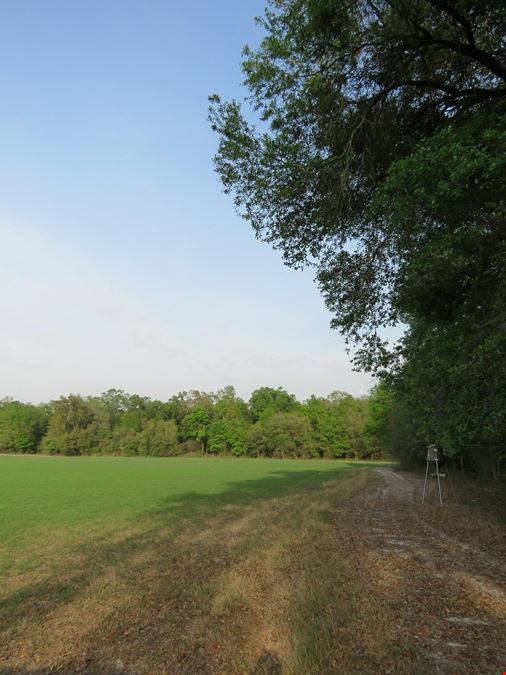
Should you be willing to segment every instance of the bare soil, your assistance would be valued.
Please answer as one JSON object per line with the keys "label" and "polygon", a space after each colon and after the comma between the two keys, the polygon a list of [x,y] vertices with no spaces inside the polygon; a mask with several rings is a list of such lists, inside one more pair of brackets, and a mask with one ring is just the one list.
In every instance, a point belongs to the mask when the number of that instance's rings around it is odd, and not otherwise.
{"label": "bare soil", "polygon": [[[403,657],[385,665],[383,672],[413,672],[407,665],[410,660],[417,664],[414,672],[451,673],[502,673],[506,667],[506,540],[503,517],[494,499],[484,500],[479,487],[471,483],[443,482],[444,506],[439,506],[434,484],[426,504],[421,504],[422,478],[385,468],[376,470],[376,478],[366,491],[362,491],[342,508],[335,529],[341,551],[349,560],[368,591],[371,603],[381,603],[383,618],[395,626],[394,635],[408,647]],[[342,526],[342,516],[346,516],[346,527]],[[476,492],[471,499],[469,489]]]}

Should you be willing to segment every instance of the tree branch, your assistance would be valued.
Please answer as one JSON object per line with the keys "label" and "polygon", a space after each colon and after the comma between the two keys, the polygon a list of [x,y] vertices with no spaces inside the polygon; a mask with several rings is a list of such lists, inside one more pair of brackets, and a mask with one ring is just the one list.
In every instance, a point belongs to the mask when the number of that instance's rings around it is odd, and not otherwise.
{"label": "tree branch", "polygon": [[477,47],[474,40],[471,23],[444,0],[428,0],[430,4],[437,7],[447,14],[451,16],[464,28],[468,42],[467,44],[456,39],[442,38],[436,37],[424,26],[415,21],[414,17],[399,7],[391,0],[385,0],[392,10],[415,28],[418,32],[422,34],[421,44],[432,45],[439,45],[447,48],[458,54],[466,56],[479,63],[484,66],[502,80],[506,81],[506,67],[491,54]]}
{"label": "tree branch", "polygon": [[462,26],[466,35],[469,45],[474,48],[475,44],[474,36],[471,23],[467,18],[462,15],[453,7],[444,0],[428,0],[430,4],[437,7],[450,16],[458,23]]}
{"label": "tree branch", "polygon": [[437,38],[430,35],[420,39],[420,44],[425,46],[438,45],[451,50],[460,55],[467,56],[473,60],[479,62],[498,77],[506,81],[506,67],[501,64],[496,58],[489,53],[475,46],[463,43],[457,40],[452,40],[445,38]]}
{"label": "tree branch", "polygon": [[409,79],[402,80],[395,84],[393,88],[399,88],[403,86],[411,86],[424,89],[433,89],[445,92],[453,96],[460,97],[470,97],[478,99],[500,98],[506,95],[506,88],[494,89],[475,88],[461,89],[436,80],[422,80]]}

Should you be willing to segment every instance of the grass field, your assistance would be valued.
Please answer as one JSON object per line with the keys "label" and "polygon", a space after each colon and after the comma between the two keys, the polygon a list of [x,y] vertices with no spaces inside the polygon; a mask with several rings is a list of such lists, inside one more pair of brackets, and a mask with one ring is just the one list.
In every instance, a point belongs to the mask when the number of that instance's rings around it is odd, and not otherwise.
{"label": "grass field", "polygon": [[445,485],[445,510],[432,498],[422,507],[419,497],[423,480],[379,464],[337,461],[197,458],[75,458],[0,456],[0,675],[98,674],[161,675],[329,675],[333,673],[499,673],[506,656],[506,586],[504,524],[495,492],[485,504],[480,485],[463,484],[457,505]]}
{"label": "grass field", "polygon": [[[193,651],[204,641],[191,633],[203,631],[217,642],[229,608],[250,607],[246,588],[259,575],[268,577],[284,544],[303,526],[303,511],[309,498],[316,506],[322,486],[357,475],[361,463],[293,460],[197,458],[75,458],[32,456],[0,456],[1,498],[0,507],[0,573],[0,666],[7,663],[5,672],[25,672],[39,662],[48,668],[86,670],[86,661],[80,662],[81,655],[97,648],[100,656],[90,672],[109,671],[122,649],[114,646],[121,626],[142,623],[170,629],[172,639],[186,646],[180,654],[172,643],[166,643],[164,656],[157,652],[149,638],[144,640],[132,672],[188,672],[199,666],[186,665],[185,652]],[[251,645],[232,657],[225,648],[218,651],[214,671],[242,672],[255,650]],[[176,605],[192,626],[197,612],[199,626],[188,633],[173,626],[174,616],[162,619],[159,614]],[[246,561],[256,568],[243,579],[237,571]],[[172,666],[166,664],[166,650],[178,653]],[[240,608],[241,621],[234,617],[235,630],[248,615]],[[274,620],[264,616],[262,631]],[[269,611],[270,599],[259,611]],[[285,579],[273,595],[286,587]],[[239,659],[232,667],[229,659]],[[152,614],[144,616],[149,606]]]}
{"label": "grass field", "polygon": [[209,458],[161,458],[0,456],[0,474],[2,497],[0,504],[0,535],[1,547],[0,572],[17,572],[46,563],[47,549],[54,549],[57,554],[68,552],[73,544],[82,546],[108,535],[118,538],[122,531],[175,525],[182,519],[206,515],[226,505],[245,504],[313,487],[357,463],[325,461]]}
{"label": "grass field", "polygon": [[459,492],[459,504],[454,503],[446,484],[444,511],[432,494],[426,505],[420,505],[421,478],[393,471],[383,464],[338,461],[198,458],[44,457],[0,456],[0,675],[98,674],[161,675],[326,675],[344,673],[500,672],[506,656],[506,586],[504,524],[495,495],[488,504],[483,487],[466,483]]}

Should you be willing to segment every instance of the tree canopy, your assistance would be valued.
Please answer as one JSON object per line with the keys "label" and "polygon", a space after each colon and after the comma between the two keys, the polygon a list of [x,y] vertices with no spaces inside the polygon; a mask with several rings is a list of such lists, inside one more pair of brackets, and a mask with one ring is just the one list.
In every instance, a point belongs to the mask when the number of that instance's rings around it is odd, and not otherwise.
{"label": "tree canopy", "polygon": [[[211,97],[210,120],[220,139],[215,164],[226,192],[232,193],[239,212],[250,222],[257,236],[281,251],[287,266],[312,266],[336,328],[348,338],[357,365],[390,380],[407,400],[425,399],[412,407],[413,425],[420,437],[442,443],[453,452],[467,444],[501,445],[506,438],[504,411],[506,360],[505,328],[506,212],[504,185],[506,170],[506,17],[503,2],[492,0],[271,0],[259,21],[265,34],[257,49],[244,48],[242,64],[247,95],[243,103]],[[393,346],[386,337],[385,328],[401,323],[407,326],[405,338]],[[478,382],[489,377],[486,388]]]}
{"label": "tree canopy", "polygon": [[29,453],[44,452],[51,454],[80,455],[99,454],[165,456],[196,453],[214,455],[286,457],[349,457],[360,458],[385,456],[386,444],[375,427],[366,428],[373,405],[370,398],[357,398],[341,392],[325,398],[313,397],[302,403],[282,388],[262,387],[253,392],[248,402],[238,397],[233,387],[229,386],[215,393],[193,391],[180,393],[165,402],[112,389],[99,396],[83,397],[73,394],[44,405],[35,406],[8,399],[0,402],[0,451]]}

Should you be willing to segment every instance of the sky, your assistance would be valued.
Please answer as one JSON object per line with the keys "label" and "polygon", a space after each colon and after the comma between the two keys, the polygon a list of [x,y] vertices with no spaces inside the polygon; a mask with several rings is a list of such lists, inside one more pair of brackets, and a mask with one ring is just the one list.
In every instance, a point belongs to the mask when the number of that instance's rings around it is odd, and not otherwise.
{"label": "sky", "polygon": [[369,375],[352,371],[343,338],[329,327],[330,317],[314,283],[312,271],[294,271],[283,266],[279,252],[256,240],[249,224],[236,215],[231,198],[223,194],[211,160],[218,144],[207,120],[208,95],[218,92],[223,98],[242,97],[240,59],[242,46],[258,44],[262,32],[252,19],[263,11],[263,0],[196,0],[190,3],[153,0],[2,0],[0,12],[0,79],[2,99],[0,110],[0,395],[39,403],[71,392],[91,396],[112,387],[164,400],[181,390],[215,391],[231,383],[243,398],[260,386],[282,386],[302,400],[312,394],[325,395],[338,388],[360,396],[373,384]]}

